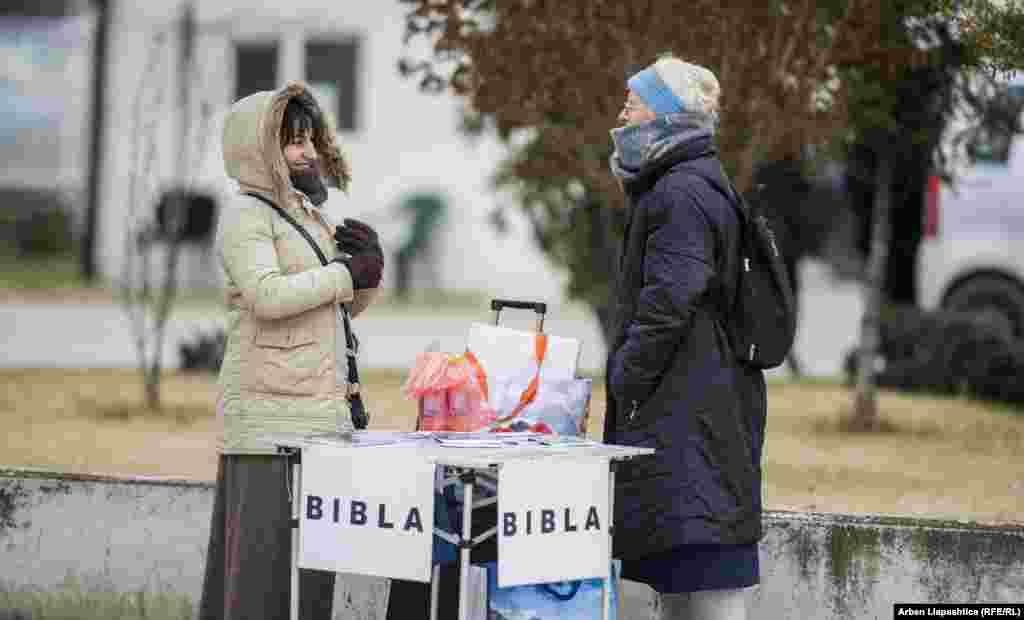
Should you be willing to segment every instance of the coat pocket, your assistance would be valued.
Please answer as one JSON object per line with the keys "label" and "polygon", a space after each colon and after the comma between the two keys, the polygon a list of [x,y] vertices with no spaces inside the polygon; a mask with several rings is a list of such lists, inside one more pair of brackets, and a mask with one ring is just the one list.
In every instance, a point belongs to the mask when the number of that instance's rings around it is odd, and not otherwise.
{"label": "coat pocket", "polygon": [[260,393],[297,396],[309,396],[318,393],[322,377],[329,362],[327,349],[316,341],[314,331],[310,325],[286,319],[259,322],[254,328],[251,345],[243,351],[242,383],[245,388]]}
{"label": "coat pocket", "polygon": [[635,457],[618,465],[616,476],[616,483],[626,484],[632,482],[670,476],[673,472],[673,467],[663,454],[655,453],[655,454]]}
{"label": "coat pocket", "polygon": [[313,343],[315,340],[312,329],[307,326],[269,326],[265,325],[257,329],[254,340],[257,347],[276,349],[290,349]]}
{"label": "coat pocket", "polygon": [[669,436],[663,434],[642,432],[633,433],[624,433],[616,439],[616,443],[638,447],[652,448],[657,451],[653,454],[634,457],[619,463],[616,467],[616,485],[626,485],[636,482],[671,476],[676,471],[672,461],[677,457],[671,450],[666,450],[670,444]]}

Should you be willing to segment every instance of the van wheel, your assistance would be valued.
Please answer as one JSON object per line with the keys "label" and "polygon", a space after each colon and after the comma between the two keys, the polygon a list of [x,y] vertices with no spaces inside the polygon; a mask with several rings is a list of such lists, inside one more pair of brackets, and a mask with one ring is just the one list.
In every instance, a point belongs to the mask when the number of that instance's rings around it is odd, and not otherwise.
{"label": "van wheel", "polygon": [[1024,338],[1024,289],[1014,281],[1003,277],[986,275],[973,277],[960,284],[947,295],[942,306],[946,310],[982,314],[995,326],[1007,335],[1017,339]]}

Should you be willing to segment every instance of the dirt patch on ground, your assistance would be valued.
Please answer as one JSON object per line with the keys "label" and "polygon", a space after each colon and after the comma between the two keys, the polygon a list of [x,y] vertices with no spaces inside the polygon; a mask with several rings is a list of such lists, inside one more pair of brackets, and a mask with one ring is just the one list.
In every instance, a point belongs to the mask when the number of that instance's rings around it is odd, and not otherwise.
{"label": "dirt patch on ground", "polygon": [[38,288],[28,288],[0,287],[0,303],[53,304],[75,304],[92,303],[109,304],[118,302],[118,295],[115,290],[101,287],[76,287]]}
{"label": "dirt patch on ground", "polygon": [[[770,509],[913,515],[996,523],[1024,523],[1024,413],[963,400],[913,397],[883,391],[880,402],[887,430],[871,434],[843,432],[839,419],[852,396],[839,385],[783,384],[770,385],[768,433],[765,450],[765,501]],[[218,423],[214,416],[215,378],[205,374],[168,373],[163,383],[163,410],[155,414],[142,407],[142,389],[138,371],[125,369],[37,370],[0,370],[0,429],[7,440],[0,465],[27,466],[87,473],[161,476],[211,480],[215,477]],[[414,426],[415,405],[398,394],[403,377],[401,372],[368,371],[365,380],[366,397],[374,415],[372,428],[409,430]],[[595,437],[603,425],[604,391],[597,380],[589,429]]]}

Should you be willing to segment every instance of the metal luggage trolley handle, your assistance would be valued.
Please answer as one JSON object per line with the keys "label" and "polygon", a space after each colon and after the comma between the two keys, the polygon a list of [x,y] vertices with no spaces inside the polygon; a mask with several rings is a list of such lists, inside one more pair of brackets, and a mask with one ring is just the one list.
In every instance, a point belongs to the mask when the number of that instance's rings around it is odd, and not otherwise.
{"label": "metal luggage trolley handle", "polygon": [[495,313],[495,326],[500,325],[500,314],[503,309],[508,308],[526,310],[533,310],[537,316],[536,333],[543,333],[543,327],[547,309],[547,304],[543,302],[535,302],[519,300],[493,299],[491,302],[491,308]]}

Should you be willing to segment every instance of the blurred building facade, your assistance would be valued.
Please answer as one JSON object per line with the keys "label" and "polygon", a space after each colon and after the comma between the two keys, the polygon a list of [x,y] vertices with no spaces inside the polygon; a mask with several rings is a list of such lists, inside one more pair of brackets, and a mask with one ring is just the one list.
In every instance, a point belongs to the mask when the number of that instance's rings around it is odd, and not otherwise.
{"label": "blurred building facade", "polygon": [[[86,183],[87,141],[83,140],[85,115],[88,110],[90,63],[96,13],[90,10],[89,0],[12,0],[0,6],[0,126],[0,239],[5,249],[27,250],[30,246],[58,247],[63,241],[46,242],[38,237],[48,231],[44,215],[58,212],[70,215]],[[32,229],[34,217],[44,227]]]}
{"label": "blurred building facade", "polygon": [[[406,50],[403,43],[405,7],[395,0],[371,3],[355,0],[298,0],[277,5],[239,0],[153,0],[142,2],[108,0],[109,32],[94,251],[100,278],[118,281],[137,233],[154,220],[161,197],[181,186],[221,204],[233,189],[222,168],[220,137],[223,117],[233,100],[252,92],[279,87],[292,78],[308,81],[336,121],[343,146],[353,164],[353,182],[348,195],[332,195],[332,200],[344,200],[347,213],[378,228],[387,252],[401,245],[409,223],[397,215],[403,198],[423,188],[440,191],[448,198],[448,214],[436,233],[437,256],[431,285],[450,291],[470,291],[559,301],[563,296],[564,275],[550,265],[534,245],[528,223],[511,209],[511,227],[501,234],[487,219],[502,198],[491,191],[489,178],[505,150],[491,137],[470,141],[459,133],[461,103],[452,96],[420,93],[416,80],[401,77],[396,63]],[[95,9],[89,4],[59,27],[74,29],[60,75],[50,79],[64,108],[57,115],[60,144],[73,146],[56,167],[46,159],[52,148],[31,159],[22,149],[28,139],[20,134],[2,145],[9,165],[1,182],[27,178],[38,184],[51,184],[56,170],[82,220],[88,179],[89,94]],[[208,239],[185,246],[179,273],[185,286],[216,286],[217,270]],[[394,281],[394,265],[388,264],[384,284]],[[193,19],[184,21],[185,7],[191,6]],[[186,64],[189,48],[195,63]],[[17,173],[14,164],[30,171]]]}

